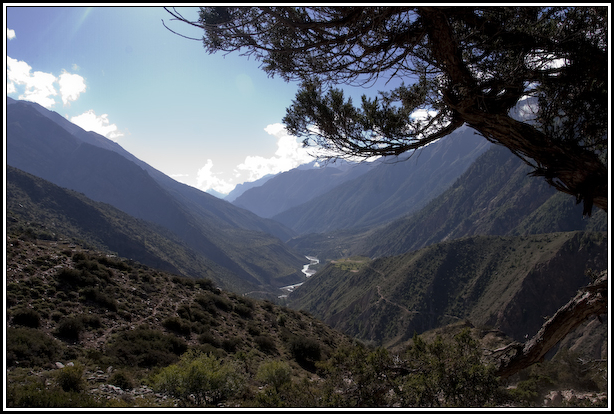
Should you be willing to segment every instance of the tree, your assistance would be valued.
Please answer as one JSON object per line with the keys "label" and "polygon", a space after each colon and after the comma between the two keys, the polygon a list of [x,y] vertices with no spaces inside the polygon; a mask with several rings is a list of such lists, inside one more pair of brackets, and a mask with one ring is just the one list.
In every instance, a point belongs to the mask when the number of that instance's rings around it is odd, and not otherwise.
{"label": "tree", "polygon": [[[371,157],[401,154],[424,146],[447,135],[464,124],[471,126],[488,140],[505,146],[534,168],[533,175],[544,177],[554,187],[584,203],[584,214],[590,215],[593,205],[607,211],[608,196],[607,149],[608,92],[607,7],[209,7],[201,8],[198,21],[191,22],[173,10],[168,12],[176,19],[204,30],[203,45],[209,53],[239,51],[262,62],[262,68],[270,75],[303,82],[283,121],[289,133],[302,138],[305,145],[315,145],[345,156]],[[372,99],[363,95],[360,109],[345,99],[337,84],[368,84],[381,77],[404,81],[401,85]],[[525,110],[522,117],[514,116],[523,101]],[[428,114],[423,118],[415,118],[417,111]]]}
{"label": "tree", "polygon": [[[255,57],[270,76],[278,75],[287,81],[300,81],[301,85],[283,120],[288,132],[303,139],[303,143],[327,149],[340,156],[365,157],[399,155],[422,147],[444,137],[463,125],[469,125],[488,140],[506,147],[534,169],[531,174],[542,177],[558,190],[571,195],[584,204],[583,215],[590,215],[594,206],[608,211],[608,97],[607,6],[575,7],[432,7],[428,6],[334,7],[265,7],[201,7],[198,21],[189,21],[174,10],[168,10],[175,20],[203,29],[202,41],[206,52],[236,52]],[[573,329],[589,315],[603,312],[607,289],[607,273],[602,281],[594,283],[579,296],[594,305],[577,317],[547,321],[540,333],[504,365],[505,375],[544,357],[543,340],[550,346]],[[363,95],[359,108],[336,85],[370,85],[380,78],[401,84],[372,98]],[[568,307],[574,316],[583,306],[574,306],[580,297],[571,299]]]}

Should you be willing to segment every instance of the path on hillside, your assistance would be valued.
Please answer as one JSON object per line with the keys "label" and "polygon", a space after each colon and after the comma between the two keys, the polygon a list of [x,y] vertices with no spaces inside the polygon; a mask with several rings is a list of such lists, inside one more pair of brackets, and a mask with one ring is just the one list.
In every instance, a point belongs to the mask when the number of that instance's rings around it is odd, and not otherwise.
{"label": "path on hillside", "polygon": [[[168,296],[167,284],[163,283],[163,288],[160,294],[160,300],[156,301],[153,305],[146,310],[147,314],[129,324],[132,326],[138,326],[157,315],[159,307],[164,304],[167,300],[171,300],[171,305],[174,305],[174,309],[177,310],[177,306],[185,300],[185,298],[173,304],[171,299]],[[94,346],[99,349],[106,343],[107,337],[113,333],[119,324],[110,324],[112,325],[99,336],[95,338],[92,338],[91,342],[96,345]],[[147,305],[151,305],[150,301],[149,299]],[[124,279],[125,275],[122,275],[122,279]],[[124,285],[128,284],[124,280]]]}
{"label": "path on hillside", "polygon": [[[373,305],[377,305],[382,300],[386,302],[403,310],[409,314],[422,314],[427,313],[432,316],[442,316],[451,318],[459,320],[463,319],[453,315],[446,314],[440,315],[433,312],[429,312],[415,311],[410,310],[406,307],[387,298],[382,294],[380,285],[376,285],[378,295],[380,299]],[[388,278],[384,273],[368,265],[368,268],[379,275],[384,279]]]}

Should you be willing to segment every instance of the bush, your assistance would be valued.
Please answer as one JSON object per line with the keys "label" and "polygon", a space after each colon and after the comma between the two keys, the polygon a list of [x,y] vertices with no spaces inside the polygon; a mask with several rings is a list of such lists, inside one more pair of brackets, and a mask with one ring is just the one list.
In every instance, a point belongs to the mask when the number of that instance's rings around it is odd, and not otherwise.
{"label": "bush", "polygon": [[107,355],[113,359],[120,365],[144,367],[165,366],[173,363],[177,361],[179,356],[187,350],[187,345],[184,340],[173,335],[165,333],[145,327],[140,327],[134,330],[119,332],[107,346]]}
{"label": "bush", "polygon": [[234,308],[234,311],[240,316],[244,318],[251,318],[253,313],[251,308],[245,305],[241,304],[237,304]]}
{"label": "bush", "polygon": [[7,366],[15,366],[18,362],[20,366],[30,367],[39,366],[53,362],[59,354],[61,349],[60,345],[55,339],[36,329],[32,328],[7,328],[6,335],[6,354]]}
{"label": "bush", "polygon": [[207,332],[205,332],[198,336],[198,341],[202,344],[209,344],[219,349],[222,345],[221,341],[212,334],[213,333]]}
{"label": "bush", "polygon": [[273,386],[278,393],[281,387],[291,382],[292,369],[287,362],[283,361],[271,360],[272,361],[267,361],[260,364],[256,377],[257,380],[262,382],[265,384]]}
{"label": "bush", "polygon": [[275,342],[273,338],[267,335],[261,335],[254,337],[254,341],[260,350],[266,353],[270,353],[271,354],[276,352],[277,350]]}
{"label": "bush", "polygon": [[245,383],[245,376],[235,362],[225,362],[212,355],[206,354],[199,354],[189,350],[177,364],[171,365],[163,369],[154,378],[154,389],[160,392],[167,393],[181,400],[184,405],[192,405],[191,399],[192,397],[196,406],[215,405],[241,392]]}
{"label": "bush", "polygon": [[88,287],[83,290],[83,294],[85,298],[94,302],[111,311],[116,312],[118,308],[118,305],[116,300],[105,293],[101,292],[98,288]]}
{"label": "bush", "polygon": [[40,315],[35,310],[28,308],[24,308],[14,311],[12,319],[13,324],[18,325],[24,326],[32,328],[38,328],[40,325]]}
{"label": "bush", "polygon": [[477,341],[470,337],[469,331],[465,329],[454,337],[453,341],[445,342],[439,336],[431,343],[427,343],[418,336],[414,335],[412,347],[407,352],[407,369],[416,374],[408,375],[405,379],[403,396],[408,405],[424,407],[444,406],[481,407],[491,402],[496,395],[498,384],[497,379],[494,375],[494,368],[483,364],[481,360],[481,350]]}
{"label": "bush", "polygon": [[296,361],[303,365],[313,366],[313,364],[321,359],[321,350],[320,343],[316,340],[309,338],[296,336],[290,341],[289,348]]}
{"label": "bush", "polygon": [[84,328],[83,322],[81,318],[77,317],[70,317],[62,319],[62,320],[56,329],[56,335],[61,338],[66,340],[73,341],[79,341],[80,335]]}
{"label": "bush", "polygon": [[191,328],[190,323],[185,321],[178,317],[169,317],[162,322],[162,326],[167,329],[174,332],[185,336],[189,336],[191,332]]}
{"label": "bush", "polygon": [[226,351],[230,353],[231,352],[235,352],[242,342],[241,338],[237,337],[231,337],[233,338],[224,339],[222,342],[222,348]]}
{"label": "bush", "polygon": [[196,279],[195,282],[200,288],[204,290],[213,291],[216,289],[214,283],[211,279],[204,278],[202,279]]}
{"label": "bush", "polygon": [[122,370],[117,370],[119,371],[114,372],[109,379],[109,383],[119,387],[123,390],[130,390],[134,388],[134,383],[130,375],[126,371]]}
{"label": "bush", "polygon": [[72,391],[76,392],[80,392],[84,386],[84,382],[83,378],[84,368],[81,364],[77,363],[72,366],[66,366],[60,369],[57,374],[57,380],[58,384],[64,391],[68,392]]}
{"label": "bush", "polygon": [[86,393],[82,393],[73,391],[67,392],[57,387],[50,389],[46,388],[44,377],[35,377],[29,376],[23,381],[7,381],[6,398],[6,403],[7,407],[22,409],[27,408],[61,408],[65,409],[70,407],[79,409],[100,407],[100,404],[92,397]]}

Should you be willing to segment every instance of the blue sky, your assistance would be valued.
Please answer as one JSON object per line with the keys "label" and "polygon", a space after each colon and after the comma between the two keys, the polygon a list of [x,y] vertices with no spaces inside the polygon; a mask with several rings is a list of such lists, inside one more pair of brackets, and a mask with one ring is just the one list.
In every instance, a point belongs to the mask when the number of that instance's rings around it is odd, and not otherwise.
{"label": "blue sky", "polygon": [[[267,76],[259,67],[259,62],[236,54],[207,54],[200,42],[181,38],[164,28],[162,21],[175,30],[191,37],[202,37],[202,31],[171,20],[171,16],[161,7],[17,7],[5,4],[6,28],[6,94],[12,98],[34,101],[58,113],[87,130],[93,130],[115,141],[137,157],[177,180],[204,190],[214,189],[223,193],[229,192],[236,184],[254,180],[266,174],[288,170],[311,160],[295,138],[287,136],[281,125],[285,110],[295,96],[298,85]],[[197,20],[196,7],[177,8],[186,18]]]}

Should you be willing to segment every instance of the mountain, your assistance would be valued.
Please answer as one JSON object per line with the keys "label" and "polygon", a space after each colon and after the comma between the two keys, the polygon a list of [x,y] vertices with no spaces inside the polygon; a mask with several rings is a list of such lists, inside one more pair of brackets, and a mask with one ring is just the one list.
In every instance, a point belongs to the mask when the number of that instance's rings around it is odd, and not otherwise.
{"label": "mountain", "polygon": [[608,231],[607,214],[599,210],[594,211],[591,218],[583,218],[581,206],[576,204],[573,198],[557,191],[540,178],[529,176],[530,168],[503,146],[493,146],[477,158],[471,166],[445,191],[433,199],[423,209],[382,225],[366,229],[344,229],[322,234],[311,234],[293,238],[287,243],[307,255],[318,256],[321,260],[358,255],[372,257],[393,256],[441,242],[476,235],[494,235],[509,236],[580,230],[591,231]]}
{"label": "mountain", "polygon": [[446,191],[420,211],[375,230],[364,238],[351,249],[353,254],[362,254],[374,257],[400,254],[439,242],[475,235],[521,235],[579,230],[607,231],[607,214],[602,211],[595,211],[592,218],[582,218],[582,208],[571,197],[557,191],[541,179],[529,176],[530,168],[503,146],[495,146],[485,153]]}
{"label": "mountain", "polygon": [[[272,220],[266,220],[206,193],[175,181],[128,154],[116,144],[108,143],[106,138],[86,132],[62,119],[53,120],[59,116],[33,104],[20,101],[9,102],[7,109],[7,164],[66,188],[80,192],[93,200],[107,203],[137,218],[155,223],[172,232],[193,251],[262,290],[274,291],[277,287],[303,280],[301,270],[305,258],[283,244],[279,238],[286,239],[293,233]],[[94,138],[101,145],[93,145]]]}
{"label": "mountain", "polygon": [[411,154],[408,159],[398,157],[393,159],[387,158],[371,168],[368,172],[355,179],[348,181],[309,201],[271,217],[300,234],[329,232],[338,229],[366,227],[381,224],[418,210],[431,199],[440,194],[483,152],[491,145],[484,138],[479,136],[471,129],[463,127],[446,137]]}
{"label": "mountain", "polygon": [[57,186],[47,181],[7,165],[6,176],[6,206],[7,234],[25,232],[33,237],[41,239],[85,244],[91,248],[128,258],[154,268],[186,277],[211,279],[221,288],[236,291],[249,291],[259,288],[259,283],[239,277],[232,272],[191,249],[173,233],[159,225],[135,218],[108,204],[93,201],[80,193]]}
{"label": "mountain", "polygon": [[267,174],[259,179],[252,182],[248,182],[237,184],[235,188],[223,199],[229,202],[233,202],[237,198],[249,189],[263,185],[265,183],[275,175],[273,174]]}
{"label": "mountain", "polygon": [[320,167],[299,167],[286,172],[280,173],[269,179],[262,185],[249,189],[234,200],[233,204],[251,211],[261,217],[270,218],[293,207],[300,205],[341,185],[347,181],[355,179],[368,171],[373,167],[370,163],[348,163],[343,160]]}
{"label": "mountain", "polygon": [[[229,203],[195,188],[176,181],[137,158],[125,150],[118,144],[94,132],[87,132],[55,112],[50,111],[35,103],[24,101],[17,101],[7,97],[7,162],[9,157],[19,157],[20,150],[27,153],[28,148],[13,148],[14,152],[8,153],[9,142],[8,129],[8,110],[14,104],[26,105],[68,132],[77,140],[77,145],[82,142],[90,144],[96,147],[112,151],[135,164],[148,173],[158,184],[178,198],[183,202],[188,202],[191,210],[204,218],[220,220],[232,226],[253,230],[266,232],[282,239],[286,238],[293,233],[275,221],[269,220],[263,220],[255,215],[236,207]],[[28,155],[24,167],[33,168],[32,156]],[[41,136],[41,131],[35,131],[35,135]],[[48,162],[53,161],[43,159],[42,162]],[[27,168],[20,168],[25,171],[30,172]]]}
{"label": "mountain", "polygon": [[591,283],[585,271],[606,269],[608,261],[608,244],[607,233],[581,232],[562,232],[537,235],[509,237],[491,236],[476,236],[435,244],[426,248],[396,256],[377,259],[353,258],[331,262],[312,276],[289,296],[291,307],[305,310],[345,333],[363,340],[390,347],[408,341],[415,332],[419,333],[461,320],[469,320],[474,326],[489,326],[498,329],[518,341],[524,342],[525,335],[532,337],[542,325],[545,317],[551,315],[570,299],[580,287]]}

